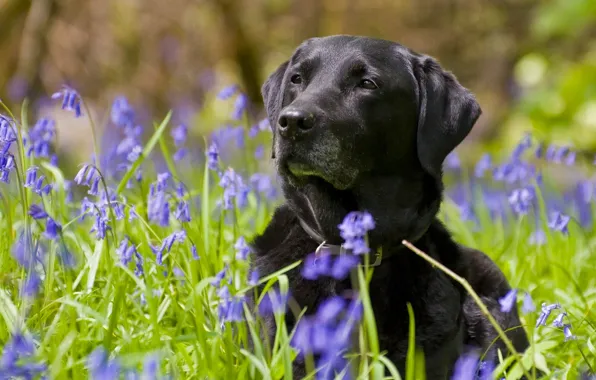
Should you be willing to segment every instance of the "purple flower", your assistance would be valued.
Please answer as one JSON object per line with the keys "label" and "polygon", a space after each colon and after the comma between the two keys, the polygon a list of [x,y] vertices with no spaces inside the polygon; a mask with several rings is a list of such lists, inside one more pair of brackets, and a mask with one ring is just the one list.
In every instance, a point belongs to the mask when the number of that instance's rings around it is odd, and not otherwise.
{"label": "purple flower", "polygon": [[476,380],[476,375],[479,363],[479,358],[478,354],[474,353],[465,353],[459,357],[455,364],[453,374],[451,380]]}
{"label": "purple flower", "polygon": [[565,326],[564,324],[563,330],[566,342],[570,340],[575,340],[577,337],[571,333],[571,326],[570,324],[566,324]]}
{"label": "purple flower", "polygon": [[344,309],[346,308],[346,301],[342,297],[334,296],[327,299],[321,303],[317,310],[316,317],[319,322],[324,324],[335,323]]}
{"label": "purple flower", "polygon": [[74,182],[80,185],[91,186],[91,181],[95,179],[99,174],[98,170],[92,165],[86,164],[82,166],[82,167],[74,178]]}
{"label": "purple flower", "polygon": [[133,256],[136,252],[136,247],[130,241],[128,237],[125,237],[121,242],[118,248],[117,247],[116,253],[120,256],[120,260],[123,265],[126,265],[132,260]]}
{"label": "purple flower", "polygon": [[232,118],[235,120],[239,120],[241,119],[243,114],[247,107],[248,103],[248,98],[246,94],[240,93],[236,98],[234,105],[234,109],[232,113]]}
{"label": "purple flower", "polygon": [[131,149],[127,156],[127,160],[130,162],[134,162],[138,160],[142,153],[143,149],[140,145],[137,144]]}
{"label": "purple flower", "polygon": [[155,223],[163,227],[169,226],[170,206],[168,201],[166,198],[166,193],[162,191],[155,191],[153,195],[150,192],[147,207],[147,212],[148,218],[150,222]]}
{"label": "purple flower", "polygon": [[238,85],[232,85],[225,87],[218,93],[217,98],[221,100],[226,100],[230,98],[236,93],[238,89]]}
{"label": "purple flower", "polygon": [[133,109],[129,103],[126,97],[122,96],[117,96],[114,100],[112,104],[110,116],[111,116],[111,120],[116,126],[123,127],[132,127],[134,124],[135,113]]}
{"label": "purple flower", "polygon": [[178,147],[182,146],[186,141],[188,134],[188,127],[184,124],[180,124],[171,131],[171,135],[174,141],[174,144]]}
{"label": "purple flower", "polygon": [[183,223],[192,221],[191,220],[190,212],[189,210],[189,206],[187,202],[182,200],[178,202],[177,207],[174,213],[175,218],[179,221]]}
{"label": "purple flower", "polygon": [[257,269],[251,271],[249,277],[248,281],[248,285],[252,286],[256,286],[258,284],[259,280],[259,274]]}
{"label": "purple flower", "polygon": [[354,267],[358,265],[359,261],[358,257],[353,255],[348,254],[344,254],[338,256],[334,261],[330,273],[331,277],[337,280],[342,280],[346,278]]}
{"label": "purple flower", "polygon": [[545,232],[541,229],[539,228],[534,231],[530,236],[528,242],[531,245],[542,245],[546,243],[546,236]]}
{"label": "purple flower", "polygon": [[453,151],[449,153],[445,159],[444,163],[445,167],[449,170],[458,171],[461,167],[461,161],[458,155],[455,151]]}
{"label": "purple flower", "polygon": [[35,351],[35,343],[31,337],[20,332],[15,332],[10,338],[3,347],[2,354],[0,361],[0,372],[3,376],[2,379],[19,378],[32,379],[44,374],[47,370],[46,364],[40,363],[33,362]]}
{"label": "purple flower", "polygon": [[485,172],[491,169],[491,158],[490,154],[486,153],[480,159],[477,163],[475,167],[474,173],[477,178],[481,178],[483,177]]}
{"label": "purple flower", "polygon": [[555,319],[552,324],[556,327],[562,328],[564,327],[564,323],[563,320],[567,314],[566,312],[561,312]]}
{"label": "purple flower", "polygon": [[111,380],[119,378],[120,372],[120,364],[117,359],[111,360],[103,347],[98,347],[87,357],[87,367],[93,380]]}
{"label": "purple flower", "polygon": [[534,199],[534,194],[533,189],[526,187],[524,188],[516,189],[509,195],[508,200],[514,211],[519,215],[523,215],[527,214],[531,207]]}
{"label": "purple flower", "polygon": [[234,246],[234,247],[236,251],[236,259],[239,260],[246,260],[250,252],[250,248],[247,244],[244,237],[242,236],[237,239],[237,240]]}
{"label": "purple flower", "polygon": [[0,156],[0,181],[4,182],[5,183],[9,183],[10,179],[9,175],[10,175],[11,170],[15,168],[13,155],[8,154],[6,155]]}
{"label": "purple flower", "polygon": [[517,296],[517,289],[511,289],[505,296],[498,300],[501,306],[501,311],[504,312],[510,312],[515,305],[516,304]]}
{"label": "purple flower", "polygon": [[224,189],[223,200],[224,209],[233,209],[234,205],[233,199],[237,199],[237,206],[241,208],[246,204],[246,196],[249,190],[250,190],[244,183],[241,176],[236,173],[232,168],[230,168],[224,172],[220,180],[219,185]]}
{"label": "purple flower", "polygon": [[265,174],[259,173],[255,173],[250,177],[250,181],[252,189],[257,193],[255,194],[260,194],[264,195],[267,199],[271,199],[275,198],[276,194],[276,190],[274,187],[270,176]]}
{"label": "purple flower", "polygon": [[199,257],[196,246],[194,245],[195,244],[191,245],[191,253],[194,260],[199,260],[200,257]]}
{"label": "purple flower", "polygon": [[62,98],[62,104],[61,108],[64,110],[71,111],[75,113],[75,117],[79,117],[82,116],[81,107],[81,99],[79,94],[73,89],[67,86],[63,86],[61,90],[55,93],[50,97],[53,99],[57,99]]}
{"label": "purple flower", "polygon": [[92,228],[89,232],[95,232],[96,234],[96,238],[99,239],[104,239],[106,235],[107,231],[111,228],[108,225],[108,220],[107,216],[100,212],[96,213],[94,223]]}
{"label": "purple flower", "polygon": [[216,274],[215,278],[211,283],[211,285],[217,288],[219,288],[221,282],[225,276],[227,271],[227,266],[221,270],[221,271]]}
{"label": "purple flower", "polygon": [[244,320],[243,309],[244,302],[244,298],[240,297],[233,297],[222,301],[218,306],[218,313],[220,321],[225,322],[238,322]]}
{"label": "purple flower", "polygon": [[527,314],[528,313],[532,312],[535,310],[535,306],[532,300],[532,298],[530,294],[526,292],[524,298],[522,306],[522,312]]}
{"label": "purple flower", "polygon": [[32,154],[37,157],[50,157],[50,144],[55,135],[55,123],[53,120],[46,118],[41,118],[36,123],[32,129],[28,132],[28,139],[25,139],[28,147],[27,152],[27,156],[31,156]]}
{"label": "purple flower", "polygon": [[570,151],[566,157],[565,156],[564,163],[568,166],[572,166],[575,164],[576,158],[576,152],[574,151]]}
{"label": "purple flower", "polygon": [[217,170],[218,166],[219,151],[217,146],[213,141],[207,150],[206,154],[208,161],[208,168],[211,170]]}
{"label": "purple flower", "polygon": [[144,273],[143,262],[143,258],[137,250],[135,248],[134,252],[134,256],[136,260],[135,267],[135,274],[137,277],[141,277]]}
{"label": "purple flower", "polygon": [[25,175],[25,180],[24,187],[29,188],[34,188],[36,184],[38,168],[35,166],[31,166],[33,167],[28,168]]}
{"label": "purple flower", "polygon": [[154,355],[148,355],[145,360],[143,364],[143,370],[142,379],[147,380],[154,380],[158,379],[159,367],[159,356],[152,354]]}
{"label": "purple flower", "polygon": [[560,213],[555,211],[551,213],[548,222],[548,227],[552,230],[561,232],[566,235],[568,234],[568,225],[570,220],[570,216],[566,215]]}
{"label": "purple flower", "polygon": [[328,274],[331,268],[331,255],[326,254],[322,254],[318,255],[314,253],[307,255],[304,261],[302,270],[301,274],[305,279],[314,280],[320,277]]}
{"label": "purple flower", "polygon": [[282,313],[286,311],[287,304],[289,297],[289,293],[281,293],[278,289],[274,288],[267,292],[260,302],[258,307],[260,315],[264,316],[267,315],[277,313]]}
{"label": "purple flower", "polygon": [[369,253],[369,248],[364,240],[367,232],[375,228],[374,220],[368,212],[362,212],[354,211],[347,214],[343,221],[339,226],[340,234],[345,241],[344,246],[347,249],[351,249],[355,255]]}
{"label": "purple flower", "polygon": [[544,302],[541,306],[541,314],[540,314],[536,324],[536,327],[540,325],[541,325],[545,326],[548,319],[552,311],[552,310],[559,309],[561,308],[560,304],[551,304],[549,305],[545,303]]}
{"label": "purple flower", "polygon": [[50,217],[48,217],[46,221],[46,229],[44,233],[45,237],[51,240],[57,239],[58,238],[62,228],[60,224],[58,224],[55,220]]}
{"label": "purple flower", "polygon": [[43,206],[32,204],[29,209],[28,213],[34,220],[44,219],[48,217],[48,215],[45,211],[43,207]]}

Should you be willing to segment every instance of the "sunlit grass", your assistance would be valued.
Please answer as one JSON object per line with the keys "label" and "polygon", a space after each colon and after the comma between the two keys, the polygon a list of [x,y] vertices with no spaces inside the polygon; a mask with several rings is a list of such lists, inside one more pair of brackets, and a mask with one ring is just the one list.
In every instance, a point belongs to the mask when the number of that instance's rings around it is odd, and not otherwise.
{"label": "sunlit grass", "polygon": [[[169,113],[153,130],[140,155],[115,174],[102,169],[98,195],[87,194],[89,187],[67,182],[59,168],[50,164],[48,159],[25,154],[22,138],[11,148],[17,163],[9,184],[0,183],[0,341],[6,357],[13,334],[21,333],[33,340],[35,348],[18,363],[38,363],[49,378],[89,378],[89,355],[100,346],[109,353],[109,361],[100,363],[124,373],[151,374],[151,360],[158,359],[159,373],[177,378],[241,379],[245,378],[288,379],[295,354],[289,343],[294,331],[286,327],[281,311],[275,314],[279,329],[273,342],[262,339],[258,313],[242,301],[247,295],[262,299],[250,277],[248,261],[238,257],[235,245],[240,237],[250,238],[264,229],[275,206],[281,202],[249,180],[258,163],[253,157],[255,141],[268,141],[268,132],[260,131],[252,138],[245,136],[244,148],[231,147],[235,162],[219,162],[211,169],[207,158],[187,157],[184,167],[173,159],[174,149],[169,132],[173,127]],[[547,243],[537,246],[529,240],[537,225],[528,218],[491,218],[481,199],[476,200],[477,222],[464,221],[454,203],[447,199],[440,213],[457,241],[488,253],[504,271],[512,286],[531,295],[538,310],[521,316],[533,343],[523,358],[524,368],[536,367],[558,378],[576,379],[581,372],[596,368],[596,263],[594,227],[582,228],[572,219],[568,235],[548,228],[545,208],[540,216]],[[395,376],[397,370],[378,351],[372,316],[364,295],[365,314],[358,334],[363,348],[354,352],[351,359],[360,378],[382,378],[385,367]],[[158,186],[154,160],[161,155],[170,175],[163,193],[171,211],[166,224],[152,218],[150,194]],[[546,326],[535,327],[542,303],[550,304],[559,302],[575,338],[567,340],[561,328],[553,327],[554,312]],[[53,190],[41,196],[22,186],[25,171],[35,165]],[[62,228],[56,238],[47,238],[46,220],[35,220],[27,213],[33,203],[41,206]],[[243,321],[222,321],[222,305],[227,298],[241,302]],[[299,263],[258,281],[267,290],[277,283],[284,294],[289,289],[285,272]],[[226,193],[219,183],[231,165],[237,169],[235,194]],[[107,227],[104,238],[98,238],[95,214],[102,204],[103,195]],[[33,273],[40,274],[39,287],[27,295],[23,286]],[[189,205],[190,221],[180,221],[175,212],[182,201]],[[138,252],[127,260],[120,246],[125,238]],[[15,128],[25,136],[30,127],[23,117],[16,118]],[[82,219],[81,200],[85,196],[95,204]],[[516,365],[506,376],[510,379],[520,378],[522,370]],[[26,265],[16,259],[20,252],[33,259]],[[0,379],[8,371],[5,362],[0,362]],[[409,370],[407,378],[420,378],[420,371]],[[366,288],[365,272],[360,272],[359,285]],[[220,292],[222,283],[228,285],[229,296]],[[412,349],[407,363],[414,363],[417,357]],[[106,185],[112,198],[105,204]],[[234,319],[236,314],[229,312],[223,319]],[[510,359],[497,368],[503,371]],[[179,182],[183,182],[183,191],[178,191]],[[205,151],[206,143],[197,149]]]}

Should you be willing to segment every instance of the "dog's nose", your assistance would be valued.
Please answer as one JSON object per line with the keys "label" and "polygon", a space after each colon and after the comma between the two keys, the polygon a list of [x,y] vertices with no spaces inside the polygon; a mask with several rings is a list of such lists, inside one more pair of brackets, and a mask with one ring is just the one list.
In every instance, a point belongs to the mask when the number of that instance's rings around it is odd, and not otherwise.
{"label": "dog's nose", "polygon": [[306,111],[294,108],[290,108],[283,111],[280,116],[278,122],[280,127],[280,131],[283,136],[289,135],[290,134],[303,133],[307,132],[313,128],[315,119],[314,114]]}

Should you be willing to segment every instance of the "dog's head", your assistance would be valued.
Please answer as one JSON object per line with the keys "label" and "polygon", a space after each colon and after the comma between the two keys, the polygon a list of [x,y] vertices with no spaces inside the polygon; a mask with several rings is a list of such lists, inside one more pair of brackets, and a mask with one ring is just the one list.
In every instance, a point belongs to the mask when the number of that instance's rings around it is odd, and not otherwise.
{"label": "dog's head", "polygon": [[441,189],[441,169],[444,159],[467,135],[480,114],[480,108],[473,95],[458,82],[453,75],[443,70],[434,58],[415,53],[399,44],[383,40],[353,36],[332,36],[307,40],[298,47],[290,59],[279,66],[263,85],[262,92],[274,137],[272,152],[279,173],[286,186],[295,192],[316,184],[328,187],[330,191],[351,192],[362,183],[375,178],[413,178],[430,177]]}

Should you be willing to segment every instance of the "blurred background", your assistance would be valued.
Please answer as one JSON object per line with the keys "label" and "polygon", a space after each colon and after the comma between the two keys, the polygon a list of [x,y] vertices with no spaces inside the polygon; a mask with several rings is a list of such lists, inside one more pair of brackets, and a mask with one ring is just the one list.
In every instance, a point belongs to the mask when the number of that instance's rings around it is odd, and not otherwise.
{"label": "blurred background", "polygon": [[25,96],[30,101],[29,114],[32,119],[49,114],[58,119],[59,151],[64,154],[88,157],[93,145],[85,122],[59,110],[59,103],[49,101],[49,96],[64,84],[72,86],[84,97],[99,128],[107,128],[111,103],[116,96],[124,94],[135,108],[140,124],[161,118],[172,108],[176,121],[191,124],[190,133],[197,137],[225,123],[235,123],[230,116],[234,101],[217,100],[216,94],[227,85],[238,84],[253,105],[251,117],[246,124],[254,124],[262,117],[260,87],[265,78],[306,38],[340,33],[369,35],[400,42],[417,51],[434,56],[476,94],[484,112],[466,143],[473,150],[497,150],[514,143],[527,131],[544,141],[570,145],[591,161],[596,150],[596,0],[173,0],[0,0],[0,98],[17,111]]}

